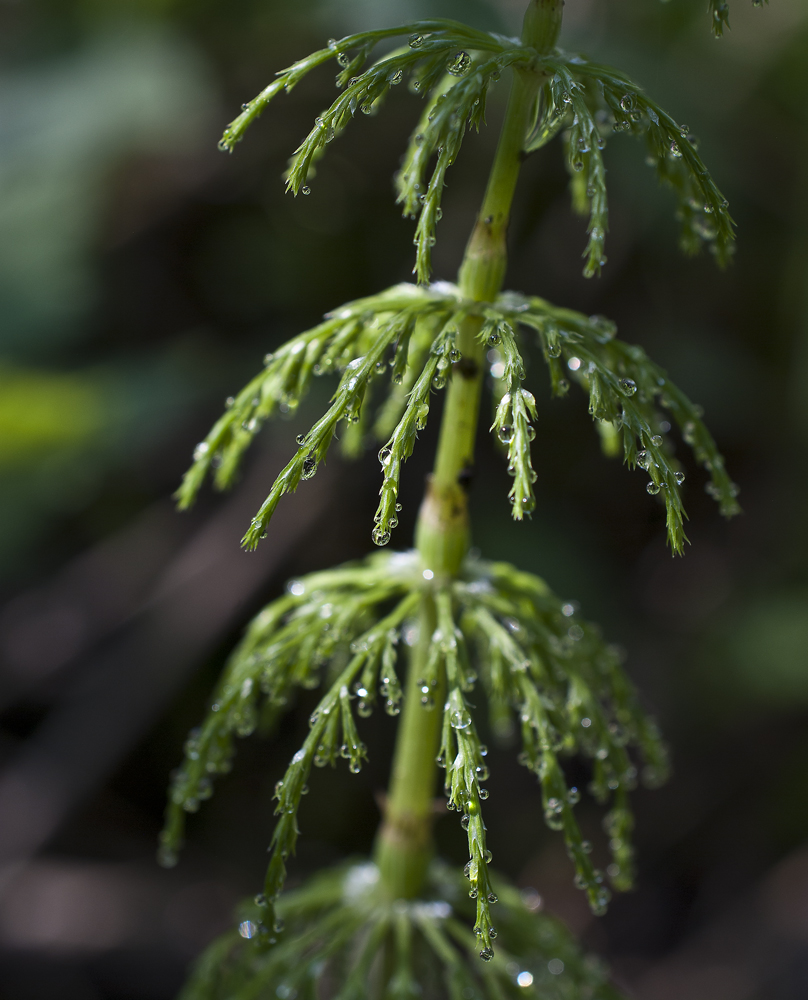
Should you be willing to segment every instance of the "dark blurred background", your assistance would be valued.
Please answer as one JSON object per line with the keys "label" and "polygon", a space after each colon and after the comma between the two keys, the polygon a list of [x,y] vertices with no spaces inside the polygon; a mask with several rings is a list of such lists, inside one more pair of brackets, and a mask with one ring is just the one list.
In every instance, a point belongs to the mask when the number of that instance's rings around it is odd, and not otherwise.
{"label": "dark blurred background", "polygon": [[[310,198],[286,198],[281,180],[287,157],[333,94],[333,75],[323,70],[277,101],[231,159],[215,151],[222,126],[284,66],[334,36],[430,14],[462,17],[481,27],[518,31],[522,0],[119,0],[1,0],[0,5],[0,584],[0,995],[11,1000],[169,1000],[194,956],[231,921],[234,902],[259,888],[272,822],[271,789],[303,735],[310,706],[304,698],[271,741],[245,740],[234,771],[190,825],[187,852],[176,870],[161,871],[153,860],[167,780],[228,651],[250,616],[294,575],[367,553],[380,470],[373,454],[353,466],[338,459],[283,504],[258,555],[240,553],[239,537],[270,482],[330,389],[322,383],[294,420],[266,429],[233,495],[204,497],[191,514],[176,515],[169,495],[224,400],[260,367],[263,354],[340,303],[410,277],[412,227],[394,207],[390,180],[421,105],[401,87],[378,117],[357,121],[319,166]],[[641,343],[700,404],[742,490],[743,517],[723,523],[683,445],[691,549],[675,561],[665,548],[662,507],[645,493],[642,476],[602,457],[581,396],[550,403],[543,367],[535,358],[528,379],[540,401],[537,513],[523,526],[510,522],[504,462],[483,439],[473,502],[476,544],[541,575],[628,650],[628,667],[672,744],[675,774],[665,789],[636,794],[640,884],[600,921],[589,917],[557,836],[544,829],[536,784],[506,753],[492,750],[491,847],[503,871],[544,894],[545,903],[609,961],[620,984],[640,1000],[787,1000],[808,995],[808,463],[808,5],[797,0],[731,4],[731,33],[714,42],[701,0],[567,0],[563,44],[625,69],[694,132],[738,222],[739,250],[730,270],[679,256],[670,194],[656,188],[639,143],[616,136],[608,145],[612,225],[602,279],[580,277],[585,222],[571,214],[559,144],[528,160],[517,193],[508,286],[615,319],[625,340]],[[293,876],[370,846],[378,816],[373,793],[384,787],[394,726],[378,713],[364,725],[372,760],[362,774],[315,774]],[[502,109],[502,94],[491,102],[489,131],[469,137],[450,179],[436,257],[436,277],[453,278],[484,182]],[[406,469],[403,520],[393,544],[407,547],[434,440],[432,426]],[[462,862],[465,852],[455,820],[437,823],[441,851]],[[602,845],[597,811],[581,803],[580,819]]]}

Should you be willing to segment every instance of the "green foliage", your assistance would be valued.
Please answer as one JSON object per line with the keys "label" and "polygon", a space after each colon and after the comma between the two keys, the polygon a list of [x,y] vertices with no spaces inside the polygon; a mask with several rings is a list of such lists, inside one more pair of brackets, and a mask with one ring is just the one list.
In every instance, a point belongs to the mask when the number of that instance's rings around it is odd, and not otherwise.
{"label": "green foliage", "polygon": [[298,451],[278,477],[244,538],[244,546],[254,548],[263,534],[282,495],[296,489],[301,480],[311,478],[324,458],[340,421],[358,422],[370,381],[387,371],[389,356],[392,387],[409,385],[409,393],[394,393],[377,426],[385,427],[395,418],[392,436],[380,455],[386,476],[373,540],[385,545],[396,522],[396,502],[401,463],[411,454],[417,430],[426,426],[431,388],[443,388],[451,363],[460,357],[453,344],[459,307],[456,299],[402,284],[379,295],[348,304],[331,314],[324,323],[292,339],[265,359],[266,369],[240,392],[206,438],[195,450],[194,462],[177,494],[181,508],[190,507],[207,472],[214,467],[216,485],[221,489],[231,485],[242,454],[264,421],[279,410],[295,409],[314,376],[336,371],[342,376],[328,412],[298,442]]}
{"label": "green foliage", "polygon": [[[713,33],[716,38],[723,36],[724,28],[729,28],[729,5],[723,0],[708,0],[708,9],[711,19],[711,25]],[[768,4],[769,0],[752,0],[753,6],[758,7]]]}
{"label": "green foliage", "polygon": [[[448,808],[459,811],[468,837],[469,859],[465,872],[476,907],[475,932],[483,958],[493,956],[491,905],[496,902],[482,812],[488,770],[470,695],[479,688],[500,733],[519,722],[522,744],[520,759],[540,780],[547,824],[563,833],[578,887],[585,890],[594,913],[604,912],[609,896],[602,873],[594,868],[572,810],[581,793],[567,786],[560,760],[575,753],[592,761],[591,793],[601,804],[613,800],[605,821],[612,855],[609,876],[614,887],[623,891],[632,885],[630,834],[632,823],[627,794],[636,784],[637,769],[627,750],[634,747],[644,765],[643,778],[652,786],[666,778],[666,756],[653,723],[642,713],[615,650],[603,642],[598,629],[578,618],[573,605],[558,600],[542,580],[506,564],[467,559],[462,575],[455,582],[433,580],[416,553],[375,554],[366,561],[292,581],[286,594],[258,614],[229,662],[203,725],[189,736],[184,765],[173,779],[161,851],[163,864],[173,864],[183,836],[184,812],[193,812],[212,791],[212,777],[230,769],[234,737],[252,734],[261,716],[285,710],[296,688],[327,687],[310,718],[311,731],[276,788],[276,824],[258,925],[263,938],[272,935],[277,924],[276,906],[298,835],[297,812],[312,766],[333,766],[342,757],[358,772],[366,755],[352,712],[369,716],[380,694],[388,714],[397,715],[402,694],[395,670],[402,647],[414,644],[418,609],[424,601],[433,607],[437,625],[419,686],[425,707],[442,711],[442,739],[438,763],[445,768]],[[442,708],[434,706],[434,691],[447,690]]]}
{"label": "green foliage", "polygon": [[[375,698],[376,685],[370,673],[383,661],[387,669],[383,683],[387,711],[397,715],[401,693],[389,647],[392,633],[414,606],[410,590],[411,567],[408,560],[374,559],[363,565],[322,572],[291,583],[287,595],[271,604],[253,620],[242,642],[232,654],[215,693],[209,714],[202,727],[191,733],[185,747],[185,766],[173,776],[165,830],[161,838],[161,863],[174,865],[184,829],[184,813],[198,810],[200,802],[211,796],[213,777],[230,771],[234,736],[246,737],[256,730],[262,713],[270,718],[287,707],[294,690],[318,687],[325,667],[333,673],[327,695],[312,717],[312,735],[278,792],[285,810],[301,792],[311,765],[334,764],[339,753],[346,753],[357,770],[365,753],[355,737],[350,713],[340,698],[343,686],[351,685],[359,672]],[[284,826],[275,836],[280,860],[294,848],[296,828],[283,812]],[[396,598],[402,599],[391,614],[381,620],[377,608]],[[345,739],[338,742],[340,716]],[[348,656],[354,641],[358,647]]]}
{"label": "green foliage", "polygon": [[711,18],[711,26],[715,38],[722,37],[725,25],[729,29],[729,8],[727,3],[720,0],[709,0],[708,4],[708,8]]}
{"label": "green foliage", "polygon": [[493,304],[464,301],[457,287],[444,282],[426,288],[401,284],[379,295],[353,302],[333,312],[322,324],[290,340],[266,360],[266,369],[242,390],[198,448],[178,495],[182,507],[191,505],[208,471],[215,468],[215,484],[221,488],[231,484],[242,454],[265,419],[280,409],[294,409],[315,375],[337,372],[342,377],[329,409],[298,442],[298,452],[282,470],[244,538],[244,546],[253,549],[263,535],[281,496],[315,474],[341,421],[346,426],[359,419],[371,383],[390,374],[391,394],[374,419],[377,432],[393,431],[379,453],[384,477],[373,535],[376,544],[386,545],[398,521],[398,489],[402,464],[412,452],[418,431],[426,427],[432,391],[442,389],[461,356],[454,346],[458,326],[470,315],[482,319],[480,338],[502,354],[504,392],[499,399],[492,429],[508,448],[508,470],[515,480],[510,496],[514,518],[521,519],[535,508],[530,442],[534,436],[535,400],[521,385],[525,371],[516,331],[520,326],[536,337],[548,366],[553,394],[562,397],[570,387],[563,365],[589,396],[589,411],[599,424],[608,423],[621,434],[625,463],[648,472],[647,492],[665,499],[669,542],[674,552],[681,553],[685,542],[681,488],[684,478],[668,434],[673,421],[711,477],[707,487],[726,517],[738,513],[737,488],[726,472],[724,462],[702,420],[700,411],[639,348],[618,340],[612,322],[555,307],[540,298],[506,292]]}
{"label": "green foliage", "polygon": [[[670,547],[681,553],[685,540],[680,487],[683,475],[664,436],[671,423],[659,415],[657,404],[667,408],[711,476],[710,489],[727,517],[737,511],[734,486],[696,408],[638,348],[612,341],[613,325],[552,307],[540,300],[506,294],[494,304],[464,303],[455,287],[441,283],[428,289],[402,285],[335,310],[323,323],[291,340],[266,361],[266,369],[238,395],[195,454],[195,461],[177,494],[182,508],[190,505],[211,466],[220,489],[232,483],[241,455],[265,420],[278,411],[294,410],[314,375],[337,371],[342,376],[328,412],[300,439],[298,452],[281,472],[243,539],[247,548],[257,546],[281,497],[317,472],[340,422],[359,424],[371,381],[392,368],[392,388],[375,421],[375,432],[390,435],[379,455],[385,475],[372,538],[385,545],[397,523],[400,471],[428,417],[431,390],[442,388],[459,354],[454,345],[458,327],[469,315],[483,317],[483,335],[491,344],[502,343],[506,389],[499,402],[493,429],[508,447],[513,515],[519,520],[535,507],[529,444],[536,410],[533,395],[520,387],[525,374],[514,330],[518,324],[536,330],[550,370],[553,394],[562,395],[569,386],[558,359],[563,356],[589,394],[592,416],[622,434],[625,461],[649,471],[648,492],[665,496]],[[706,240],[722,264],[732,249],[733,229],[726,203],[697,154],[693,137],[623,74],[558,50],[544,56],[512,39],[473,30],[451,21],[423,21],[384,31],[347,36],[286,69],[226,130],[221,146],[230,150],[277,92],[291,89],[306,73],[334,57],[342,68],[336,82],[344,90],[297,151],[288,174],[289,190],[306,192],[309,167],[358,109],[369,112],[409,72],[412,89],[428,97],[427,108],[411,140],[396,186],[406,215],[416,218],[416,269],[420,282],[427,281],[446,171],[457,155],[467,123],[478,127],[483,119],[487,90],[506,66],[522,67],[545,77],[524,149],[534,152],[564,128],[575,208],[590,213],[585,275],[597,274],[603,263],[608,210],[602,152],[608,133],[621,131],[644,135],[657,175],[676,192],[684,249],[692,253]],[[409,45],[386,55],[360,72],[377,42],[399,35],[410,35]],[[363,425],[345,433],[346,452],[354,454],[362,448]],[[434,158],[430,181],[425,176]]]}
{"label": "green foliage", "polygon": [[316,876],[306,887],[284,895],[278,909],[287,926],[282,940],[270,949],[257,948],[249,940],[256,934],[261,915],[260,904],[243,906],[239,928],[217,940],[199,961],[179,1000],[245,1000],[271,993],[281,998],[315,997],[320,980],[336,983],[333,995],[341,1000],[354,1000],[374,996],[460,1000],[500,1000],[541,997],[545,1000],[618,1000],[602,965],[584,956],[563,923],[539,911],[540,899],[534,889],[521,893],[499,878],[493,883],[500,900],[498,954],[486,965],[477,961],[475,936],[467,927],[471,909],[461,878],[443,865],[433,864],[425,896],[416,902],[390,901],[381,890],[379,872],[373,864],[355,862]]}
{"label": "green foliage", "polygon": [[[535,988],[543,997],[611,997],[601,971],[586,965],[556,924],[527,914],[517,895],[492,874],[483,813],[488,775],[482,726],[495,737],[521,733],[519,759],[539,780],[547,826],[562,833],[578,885],[595,914],[604,913],[612,890],[627,891],[633,881],[629,795],[640,775],[652,787],[667,775],[666,754],[655,725],[642,711],[615,649],[538,578],[504,564],[467,557],[458,574],[411,552],[386,554],[299,580],[257,617],[228,663],[205,722],[189,736],[184,764],[174,776],[161,846],[162,862],[173,865],[183,837],[184,817],[212,793],[212,777],[230,769],[235,737],[248,735],[287,708],[297,689],[324,686],[305,740],[276,787],[276,820],[265,886],[240,926],[240,937],[258,939],[257,948],[226,935],[203,960],[185,998],[255,997],[271,985],[277,996],[314,995],[316,979],[333,974],[340,1000],[380,993],[387,996],[507,997]],[[710,477],[708,488],[727,517],[737,512],[736,489],[696,407],[639,348],[619,341],[614,323],[511,291],[482,302],[448,282],[428,283],[447,170],[459,153],[466,128],[483,123],[487,93],[506,67],[530,83],[510,120],[526,131],[501,152],[515,173],[520,157],[563,135],[575,210],[589,215],[584,274],[597,275],[603,264],[608,211],[603,147],[614,132],[644,137],[650,163],[675,193],[685,252],[709,244],[720,264],[729,260],[734,236],[727,205],[699,157],[694,138],[625,75],[558,49],[542,53],[519,41],[437,19],[344,38],[285,69],[226,130],[220,147],[229,151],[275,95],[333,57],[340,93],[296,151],[287,174],[287,190],[306,195],[312,166],[359,110],[370,115],[403,79],[427,101],[396,179],[398,201],[415,223],[417,285],[404,284],[343,306],[266,358],[264,370],[236,397],[196,452],[177,497],[189,507],[210,470],[219,489],[231,485],[245,449],[267,418],[296,408],[317,374],[340,376],[328,409],[298,441],[298,451],[281,471],[242,541],[250,549],[263,537],[280,497],[314,475],[339,430],[349,455],[377,440],[383,477],[372,540],[386,546],[398,521],[400,472],[429,416],[432,392],[444,389],[471,348],[470,378],[481,378],[479,361],[487,351],[496,399],[492,430],[507,450],[512,515],[520,520],[535,508],[530,447],[538,414],[533,393],[524,388],[526,342],[532,339],[547,364],[552,396],[564,396],[573,380],[584,390],[605,451],[648,473],[647,491],[666,503],[668,543],[676,554],[685,546],[682,474],[669,434],[674,424]],[[436,868],[423,900],[393,902],[374,864],[329,873],[296,894],[282,895],[288,859],[296,847],[298,810],[313,766],[333,766],[343,757],[356,773],[368,755],[354,715],[368,716],[380,696],[389,715],[398,715],[402,700],[399,657],[407,648],[414,704],[421,717],[434,719],[449,808],[458,812],[468,841],[467,885]],[[611,859],[605,873],[596,868],[574,815],[581,792],[567,783],[563,760],[575,754],[588,762],[591,795],[607,809],[604,819]],[[364,68],[378,42],[402,36],[410,39]],[[559,7],[547,6],[547,31],[558,28]],[[725,7],[712,3],[714,26],[723,27]],[[440,552],[450,529],[435,528]],[[292,933],[278,940],[286,917]],[[491,915],[502,895],[497,928]],[[476,951],[487,964],[469,964]],[[432,622],[433,634],[417,637]]]}
{"label": "green foliage", "polygon": [[[525,151],[537,150],[565,129],[568,167],[582,178],[576,203],[590,212],[584,274],[595,276],[605,261],[604,250],[608,212],[603,147],[611,133],[625,132],[646,137],[648,163],[656,168],[660,180],[673,188],[682,225],[682,246],[689,254],[708,243],[721,264],[726,262],[733,247],[733,225],[724,200],[698,155],[694,137],[625,75],[558,49],[544,56],[518,40],[474,30],[450,20],[416,21],[396,29],[362,33],[337,40],[279,73],[277,79],[258,95],[226,129],[219,147],[230,152],[275,95],[289,90],[310,71],[334,58],[341,67],[336,83],[343,92],[323,114],[293,156],[287,177],[287,189],[307,195],[310,167],[359,110],[370,115],[379,106],[389,90],[409,75],[409,88],[427,99],[427,108],[411,137],[396,184],[404,215],[417,220],[415,272],[420,283],[428,282],[446,172],[458,155],[467,126],[479,128],[484,119],[487,92],[506,67],[536,73],[545,78],[531,133],[525,137]],[[385,39],[409,35],[409,45],[387,54],[361,71],[375,46]]]}
{"label": "green foliage", "polygon": [[660,181],[672,188],[677,196],[677,215],[682,225],[681,246],[686,253],[696,253],[705,241],[723,266],[728,260],[733,248],[733,222],[727,211],[728,203],[715,185],[697,151],[697,143],[686,125],[680,125],[625,75],[613,69],[572,56],[562,60],[545,57],[545,61],[555,74],[544,87],[540,112],[527,148],[530,152],[546,144],[561,127],[568,126],[566,145],[568,166],[573,177],[573,192],[579,191],[575,207],[583,213],[589,211],[589,241],[584,254],[586,262],[584,273],[588,278],[597,274],[606,260],[603,254],[608,218],[605,173],[602,152],[609,134],[623,132],[645,137],[648,164],[656,169]]}
{"label": "green foliage", "polygon": [[74,449],[86,446],[104,426],[105,395],[108,391],[101,378],[71,373],[37,371],[2,365],[0,369],[0,466],[7,469],[42,461],[43,457],[63,449]]}

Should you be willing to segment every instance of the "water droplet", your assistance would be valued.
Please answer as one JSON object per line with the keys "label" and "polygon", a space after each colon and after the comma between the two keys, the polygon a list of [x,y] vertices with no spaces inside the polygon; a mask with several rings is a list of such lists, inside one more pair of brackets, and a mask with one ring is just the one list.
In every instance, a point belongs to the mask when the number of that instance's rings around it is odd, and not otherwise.
{"label": "water droplet", "polygon": [[238,927],[238,931],[241,937],[247,939],[252,939],[257,934],[258,928],[254,922],[250,920],[245,920],[240,923]]}
{"label": "water droplet", "polygon": [[403,70],[398,70],[389,78],[389,82],[391,86],[395,86],[401,83],[403,79]]}
{"label": "water droplet", "polygon": [[655,435],[651,437],[651,444],[656,447],[660,447],[663,443],[663,439],[661,435]]}
{"label": "water droplet", "polygon": [[485,947],[480,951],[479,955],[482,960],[487,962],[491,960],[494,956],[493,948],[489,947]]}
{"label": "water droplet", "polygon": [[678,485],[681,485],[685,480],[685,475],[682,471],[677,471],[674,475],[675,480]]}
{"label": "water droplet", "polygon": [[680,147],[676,141],[671,141],[670,146],[670,153],[673,158],[682,158],[682,153]]}
{"label": "water droplet", "polygon": [[417,33],[410,36],[409,43],[410,48],[417,48],[423,45],[424,39],[423,35]]}
{"label": "water droplet", "polygon": [[315,452],[311,452],[305,456],[303,463],[301,477],[304,480],[309,480],[315,475],[317,468],[317,460]]}
{"label": "water droplet", "polygon": [[308,195],[311,193],[311,189],[309,185],[304,185],[300,188],[300,192],[304,195]]}
{"label": "water droplet", "polygon": [[372,532],[372,539],[374,543],[379,546],[384,546],[388,544],[391,536],[389,531],[378,525]]}
{"label": "water droplet", "polygon": [[649,481],[646,487],[647,492],[652,495],[657,495],[660,491],[660,485],[652,481]]}
{"label": "water droplet", "polygon": [[452,58],[447,66],[447,70],[451,75],[458,76],[463,76],[468,70],[471,64],[471,57],[466,51],[460,51]]}
{"label": "water droplet", "polygon": [[619,380],[619,384],[623,392],[628,396],[632,396],[636,393],[637,389],[636,383],[631,378],[623,378]]}

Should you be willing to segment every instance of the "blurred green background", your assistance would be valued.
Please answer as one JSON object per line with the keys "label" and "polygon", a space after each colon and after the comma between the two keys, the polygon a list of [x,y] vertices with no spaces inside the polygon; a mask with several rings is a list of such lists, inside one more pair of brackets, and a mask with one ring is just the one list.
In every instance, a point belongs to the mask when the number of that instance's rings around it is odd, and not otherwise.
{"label": "blurred green background", "polygon": [[[175,515],[169,496],[224,399],[257,370],[266,351],[343,301],[410,278],[412,229],[393,205],[391,179],[421,105],[409,94],[395,92],[380,116],[356,122],[319,166],[310,198],[287,199],[280,179],[289,155],[334,91],[330,72],[315,75],[275,103],[231,159],[215,150],[221,127],[285,65],[336,35],[428,15],[454,16],[509,34],[519,29],[521,0],[115,0],[1,0],[0,15],[0,935],[0,995],[11,1000],[166,1000],[177,992],[188,962],[230,921],[234,901],[259,887],[272,821],[271,789],[306,728],[305,698],[270,742],[246,741],[233,774],[191,824],[187,852],[178,869],[162,872],[152,861],[167,780],[229,648],[249,616],[293,575],[367,553],[379,476],[375,455],[351,466],[336,458],[282,507],[276,529],[255,557],[237,550],[249,516],[329,387],[289,422],[267,430],[232,497],[206,496],[191,515]],[[510,523],[505,465],[483,435],[473,497],[476,545],[539,573],[628,650],[628,666],[672,745],[675,776],[664,790],[636,795],[640,885],[598,922],[589,917],[557,836],[544,829],[536,785],[505,751],[492,751],[490,838],[496,864],[529,886],[610,962],[619,982],[640,1000],[789,1000],[808,994],[808,293],[808,5],[802,0],[731,4],[731,33],[714,42],[702,0],[567,0],[562,44],[625,69],[694,133],[738,223],[739,249],[731,269],[678,256],[671,196],[656,188],[639,143],[615,135],[607,147],[612,223],[603,278],[581,278],[584,221],[572,214],[559,144],[527,160],[514,207],[508,285],[617,322],[622,338],[640,343],[703,408],[742,492],[743,517],[721,523],[697,467],[687,468],[688,554],[674,561],[665,549],[663,508],[643,490],[644,479],[603,458],[580,395],[550,403],[542,365],[536,357],[527,378],[539,401],[537,512],[529,524]],[[316,774],[292,877],[371,845],[393,732],[388,719],[374,717],[365,725],[372,763],[358,776]],[[484,185],[503,94],[491,102],[488,131],[469,137],[448,181],[435,277],[453,278]],[[406,468],[399,547],[407,547],[434,439],[434,426]],[[443,853],[462,862],[461,832],[449,817],[436,830]],[[597,814],[581,803],[581,820],[598,840]]]}

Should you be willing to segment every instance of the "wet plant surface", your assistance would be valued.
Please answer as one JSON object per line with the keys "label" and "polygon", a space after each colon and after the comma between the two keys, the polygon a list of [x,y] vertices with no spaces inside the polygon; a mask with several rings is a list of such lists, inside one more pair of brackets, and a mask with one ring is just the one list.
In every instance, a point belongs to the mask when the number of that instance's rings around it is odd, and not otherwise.
{"label": "wet plant surface", "polygon": [[[699,12],[678,4],[600,21],[570,10],[565,52],[527,142],[539,154],[526,159],[515,205],[507,286],[545,294],[488,296],[482,308],[456,284],[406,285],[411,222],[396,223],[388,179],[411,132],[396,191],[417,226],[419,277],[454,273],[495,135],[511,68],[471,76],[486,60],[521,59],[511,26],[473,20],[500,33],[484,50],[478,27],[455,39],[436,21],[367,56],[403,60],[367,80],[390,105],[339,135],[352,99],[374,97],[349,78],[337,92],[344,118],[324,112],[334,96],[326,69],[298,84],[285,111],[278,97],[223,166],[196,152],[166,215],[148,193],[169,184],[166,165],[146,160],[109,180],[124,206],[104,255],[104,310],[94,321],[93,345],[36,355],[39,334],[9,352],[8,400],[25,397],[30,429],[14,433],[13,488],[34,490],[7,520],[28,562],[10,565],[2,630],[7,761],[5,855],[15,860],[56,839],[6,883],[0,922],[12,995],[144,995],[173,995],[189,957],[226,928],[235,954],[272,966],[261,946],[264,907],[250,902],[234,924],[235,899],[256,894],[272,825],[273,789],[310,732],[307,721],[355,655],[368,653],[352,683],[338,685],[321,758],[346,765],[310,772],[289,881],[357,852],[369,856],[395,730],[383,710],[403,705],[408,660],[425,630],[408,608],[367,651],[350,647],[411,595],[435,594],[435,656],[415,680],[426,699],[451,670],[457,681],[443,760],[465,747],[474,767],[445,774],[461,815],[436,818],[438,852],[456,865],[455,889],[432,890],[433,911],[386,911],[379,953],[405,947],[408,932],[436,982],[446,983],[447,957],[468,952],[469,989],[583,989],[577,947],[563,934],[534,964],[506,934],[506,912],[554,928],[494,880],[468,902],[463,862],[493,850],[493,866],[541,896],[639,995],[793,995],[801,980],[798,852],[804,824],[793,797],[801,782],[802,534],[790,500],[802,445],[796,296],[780,291],[799,270],[798,209],[778,211],[799,162],[782,151],[782,185],[755,183],[757,138],[747,132],[742,156],[729,138],[735,122],[756,121],[774,150],[777,134],[799,135],[800,20],[783,32],[782,11],[732,11],[733,32],[711,46]],[[248,618],[275,596],[289,653],[334,616],[305,621],[292,589],[328,564],[373,574],[367,537],[406,551],[448,389],[476,358],[484,379],[472,498],[476,555],[461,573],[479,600],[410,568],[407,585],[317,641],[317,669],[304,681],[281,656],[274,694],[264,656],[278,637],[268,624],[247,694],[235,689],[220,724],[220,761],[200,782],[228,769],[228,738],[264,731],[269,741],[241,740],[234,770],[190,823],[187,857],[162,876],[148,860],[163,784],[187,731],[211,703],[207,692]],[[585,904],[630,869],[628,811],[621,832],[578,789],[618,798],[642,775],[637,723],[622,725],[612,678],[631,674],[673,747],[674,779],[659,792],[634,792],[637,888],[592,922]],[[325,15],[317,30],[294,28],[277,56],[258,28],[228,53],[224,27],[171,17],[227,67],[235,106],[310,48],[343,66],[362,52],[324,38],[363,27]],[[266,370],[230,404],[195,468],[227,486],[244,454],[240,506],[215,534],[209,497],[182,519],[148,503],[173,491],[185,451],[269,349]],[[725,196],[689,186],[690,150],[712,167],[740,225],[737,261],[721,276],[705,261],[680,265],[667,249],[676,243],[648,182],[656,171],[676,195],[683,245],[730,246],[719,225]],[[66,811],[93,792],[201,659],[208,666],[108,788],[64,826]],[[486,902],[495,958],[483,965],[473,935],[441,951],[432,929],[456,919],[470,930]],[[302,195],[288,209],[274,193],[285,156],[315,122],[301,154],[318,172],[289,174]],[[499,555],[543,592],[543,610],[526,611],[486,560]],[[484,99],[491,128],[459,137],[444,90],[458,84],[480,122]],[[45,492],[25,484],[27,454],[39,456],[53,509],[28,522]],[[578,723],[565,692],[578,675],[598,702]],[[703,488],[731,512],[740,482],[745,514],[724,534]],[[708,66],[748,70],[734,105]],[[668,78],[668,44],[689,53],[687,75]],[[519,663],[539,703],[522,733],[528,688],[513,688]],[[347,368],[390,334],[372,370]],[[252,466],[245,449],[261,426],[268,448]],[[582,244],[588,273],[603,270],[598,284],[574,279]],[[425,65],[440,54],[441,77],[430,97]],[[249,522],[267,496],[278,502],[271,521]],[[339,458],[369,451],[338,484]],[[625,475],[604,456],[622,454],[642,475]],[[630,657],[589,631],[595,617]],[[499,654],[499,696],[482,648]],[[663,557],[664,521],[682,562]],[[214,147],[219,109],[196,148]],[[616,87],[592,98],[586,73]],[[257,553],[239,557],[238,540],[247,528]],[[665,119],[634,79],[676,116]],[[568,195],[585,221],[566,221]],[[621,860],[609,856],[609,839],[626,845]],[[628,78],[603,70],[607,61],[627,67]],[[705,425],[726,452],[731,480]],[[173,51],[176,73],[196,72]],[[294,937],[292,914],[276,944]],[[377,958],[376,984],[393,968]],[[607,231],[603,168],[611,188]],[[312,355],[288,352],[304,337]],[[80,369],[94,355],[106,368]],[[606,981],[593,964],[591,988]]]}

